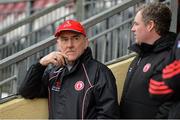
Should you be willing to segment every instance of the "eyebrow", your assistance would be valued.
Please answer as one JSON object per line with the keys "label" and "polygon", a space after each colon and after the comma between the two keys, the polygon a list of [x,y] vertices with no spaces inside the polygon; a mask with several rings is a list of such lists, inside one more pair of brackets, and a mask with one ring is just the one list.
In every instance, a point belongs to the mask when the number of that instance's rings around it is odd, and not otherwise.
{"label": "eyebrow", "polygon": [[135,21],[132,22],[133,24],[138,22]]}
{"label": "eyebrow", "polygon": [[133,24],[131,25],[138,24],[136,25],[140,24],[136,21],[133,21]]}
{"label": "eyebrow", "polygon": [[77,35],[73,35],[72,37],[80,37],[80,34],[75,34]]}

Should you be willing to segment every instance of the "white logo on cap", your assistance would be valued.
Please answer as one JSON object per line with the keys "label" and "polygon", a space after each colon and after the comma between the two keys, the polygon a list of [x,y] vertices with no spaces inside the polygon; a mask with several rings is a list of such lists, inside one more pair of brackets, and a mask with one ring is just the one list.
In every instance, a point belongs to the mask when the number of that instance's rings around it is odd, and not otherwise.
{"label": "white logo on cap", "polygon": [[68,27],[72,25],[71,24],[70,21],[67,21],[64,25],[64,27]]}

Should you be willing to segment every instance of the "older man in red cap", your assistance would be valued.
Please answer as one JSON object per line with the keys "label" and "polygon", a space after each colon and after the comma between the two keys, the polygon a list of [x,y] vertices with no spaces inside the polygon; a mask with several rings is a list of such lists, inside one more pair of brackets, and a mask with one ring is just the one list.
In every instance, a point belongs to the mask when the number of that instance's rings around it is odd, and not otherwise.
{"label": "older man in red cap", "polygon": [[[113,118],[119,118],[119,114],[117,96],[117,90],[116,86],[115,79],[111,71],[108,67],[93,59],[91,50],[88,46],[89,41],[87,39],[85,30],[81,24],[77,21],[73,20],[68,20],[57,27],[55,34],[56,39],[57,37],[57,51],[52,52],[45,56],[46,57],[41,58],[39,62],[31,66],[31,67],[28,71],[24,81],[21,86],[19,92],[23,97],[31,99],[37,97],[48,97],[49,107],[49,119],[63,119],[67,118],[80,119],[90,119]],[[47,69],[49,64],[53,64],[53,68]]]}

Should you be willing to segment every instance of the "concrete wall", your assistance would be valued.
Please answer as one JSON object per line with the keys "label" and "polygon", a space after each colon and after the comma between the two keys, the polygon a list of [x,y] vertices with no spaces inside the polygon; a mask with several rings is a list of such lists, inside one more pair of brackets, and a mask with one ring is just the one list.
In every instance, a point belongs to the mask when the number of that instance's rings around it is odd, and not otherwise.
{"label": "concrete wall", "polygon": [[[47,119],[48,117],[48,104],[46,99],[40,99],[26,100],[22,98],[18,98],[2,104],[0,104],[0,119],[37,119]],[[129,65],[133,58],[131,58],[126,60],[125,60],[121,62],[116,63],[108,66],[112,71],[115,76],[118,89],[118,99],[120,100],[121,95],[124,82],[124,79]]]}
{"label": "concrete wall", "polygon": [[122,61],[108,66],[112,71],[116,79],[116,81],[118,92],[118,100],[120,101],[121,96],[123,88],[125,78],[129,65],[133,59],[134,57],[131,58],[126,60],[124,60]]}
{"label": "concrete wall", "polygon": [[48,108],[47,104],[48,104],[46,99],[38,99],[30,100],[26,100],[22,98],[21,99],[19,98],[20,99],[15,99],[13,100],[0,105],[0,119],[13,119],[11,118],[16,119],[44,119],[48,118]]}

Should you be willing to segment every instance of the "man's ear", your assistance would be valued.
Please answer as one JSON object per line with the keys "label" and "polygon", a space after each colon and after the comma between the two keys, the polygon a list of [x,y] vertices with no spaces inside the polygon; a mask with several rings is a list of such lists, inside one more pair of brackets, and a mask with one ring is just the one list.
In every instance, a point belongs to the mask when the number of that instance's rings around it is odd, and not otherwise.
{"label": "man's ear", "polygon": [[155,22],[152,20],[150,20],[147,25],[147,29],[150,33],[155,27]]}
{"label": "man's ear", "polygon": [[56,38],[56,49],[59,51],[61,51],[60,45],[60,41],[59,38]]}
{"label": "man's ear", "polygon": [[88,47],[90,42],[89,42],[88,38],[85,38],[86,42],[86,47]]}

